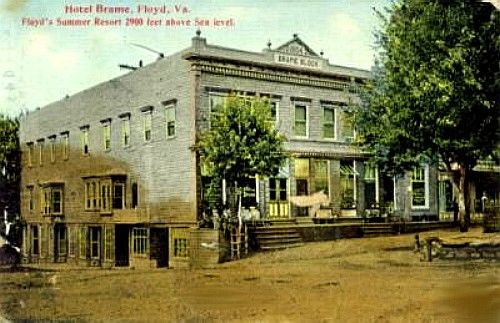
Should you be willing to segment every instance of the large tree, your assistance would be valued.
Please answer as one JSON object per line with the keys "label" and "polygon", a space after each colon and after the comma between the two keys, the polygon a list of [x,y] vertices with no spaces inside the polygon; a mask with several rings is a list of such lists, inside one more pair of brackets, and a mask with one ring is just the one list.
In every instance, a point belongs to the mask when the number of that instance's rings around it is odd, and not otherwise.
{"label": "large tree", "polygon": [[[19,123],[17,119],[13,119],[0,114],[0,235],[5,238],[14,245],[19,245],[20,239],[19,227],[20,199],[19,185],[20,181],[20,152],[18,135]],[[11,224],[8,236],[6,233],[7,222]],[[4,213],[5,209],[7,214],[7,219],[4,219]]]}
{"label": "large tree", "polygon": [[383,24],[377,35],[377,62],[373,70],[374,76],[363,96],[363,103],[356,116],[356,123],[362,141],[374,154],[376,161],[385,168],[394,171],[409,169],[422,162],[443,164],[453,176],[453,183],[459,194],[459,207],[461,230],[467,230],[470,220],[470,198],[469,187],[473,168],[479,159],[492,157],[499,145],[500,45],[500,14],[492,5],[472,0],[396,0],[386,13],[378,13]]}
{"label": "large tree", "polygon": [[197,146],[206,175],[212,179],[212,187],[217,186],[224,180],[227,185],[229,192],[233,192],[228,199],[233,206],[233,210],[238,209],[237,202],[241,203],[242,190],[250,178],[257,175],[264,176],[271,176],[277,174],[281,166],[285,163],[287,156],[284,150],[284,143],[285,139],[277,130],[271,116],[270,103],[268,99],[242,97],[235,94],[231,94],[225,98],[222,104],[215,106],[210,119],[210,128],[201,134]]}

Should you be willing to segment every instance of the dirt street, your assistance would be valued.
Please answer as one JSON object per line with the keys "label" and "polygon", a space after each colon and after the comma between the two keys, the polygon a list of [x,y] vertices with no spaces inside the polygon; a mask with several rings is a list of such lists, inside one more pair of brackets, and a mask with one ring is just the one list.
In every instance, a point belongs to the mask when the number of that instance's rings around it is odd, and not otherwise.
{"label": "dirt street", "polygon": [[[116,269],[111,270],[66,268],[59,266],[31,267],[20,272],[11,272],[5,268],[0,272],[0,311],[7,319],[48,320],[154,322],[165,321],[211,322],[230,321],[301,322],[305,321],[324,322],[500,322],[500,263],[476,262],[421,262],[418,255],[413,252],[413,234],[400,236],[343,240],[307,244],[301,247],[277,252],[255,254],[243,260],[222,264],[213,269],[193,270],[154,269],[150,270]],[[428,232],[421,235],[457,236],[457,232]],[[478,228],[468,233],[471,237],[483,235]]]}

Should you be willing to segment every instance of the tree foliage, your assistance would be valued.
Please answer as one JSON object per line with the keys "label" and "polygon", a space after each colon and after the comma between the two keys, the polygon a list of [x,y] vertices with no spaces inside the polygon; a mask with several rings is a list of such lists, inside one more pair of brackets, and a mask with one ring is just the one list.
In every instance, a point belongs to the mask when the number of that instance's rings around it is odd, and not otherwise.
{"label": "tree foliage", "polygon": [[241,188],[247,179],[255,175],[270,176],[277,174],[281,166],[285,163],[287,156],[284,150],[284,143],[285,139],[277,130],[272,119],[268,100],[260,98],[249,99],[232,94],[225,98],[224,103],[218,107],[216,112],[212,112],[210,123],[210,129],[201,134],[198,143],[198,149],[206,175],[212,178],[212,184],[217,185],[224,179],[229,187]]}
{"label": "tree foliage", "polygon": [[[356,116],[356,125],[363,143],[374,153],[376,161],[387,170],[399,172],[422,162],[442,162],[450,171],[460,169],[454,179],[463,199],[468,198],[468,183],[471,171],[479,159],[493,155],[498,146],[499,133],[500,53],[500,14],[491,5],[472,0],[400,0],[394,2],[393,6],[387,10],[388,16],[378,13],[382,22],[381,30],[377,34],[378,58],[373,71],[374,77],[363,96],[363,103]],[[469,201],[464,201],[460,211],[468,218]]]}
{"label": "tree foliage", "polygon": [[0,115],[0,219],[0,234],[14,244],[18,244],[18,231],[16,226],[11,226],[10,235],[6,236],[6,228],[3,217],[3,210],[7,209],[8,218],[7,221],[12,222],[19,218],[20,208],[20,194],[19,190],[20,180],[20,151],[18,135],[19,123],[17,119],[12,119],[6,116]]}

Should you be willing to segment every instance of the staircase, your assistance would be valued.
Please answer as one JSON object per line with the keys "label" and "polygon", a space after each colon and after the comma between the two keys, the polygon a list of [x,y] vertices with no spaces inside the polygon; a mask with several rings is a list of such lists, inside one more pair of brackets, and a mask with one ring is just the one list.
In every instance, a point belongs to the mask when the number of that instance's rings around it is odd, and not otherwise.
{"label": "staircase", "polygon": [[392,224],[388,223],[364,223],[362,227],[364,237],[371,237],[388,235],[392,235],[395,233]]}
{"label": "staircase", "polygon": [[302,238],[299,233],[294,227],[275,225],[275,226],[259,227],[255,227],[251,229],[251,239],[253,240],[255,249],[265,251],[284,249],[288,248],[301,246],[304,244]]}

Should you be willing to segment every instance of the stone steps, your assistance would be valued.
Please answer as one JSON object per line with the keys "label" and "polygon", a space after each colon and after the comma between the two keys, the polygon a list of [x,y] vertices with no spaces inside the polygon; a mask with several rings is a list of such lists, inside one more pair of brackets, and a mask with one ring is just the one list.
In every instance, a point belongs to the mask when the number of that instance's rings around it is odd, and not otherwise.
{"label": "stone steps", "polygon": [[363,236],[368,237],[366,236],[371,237],[387,235],[392,235],[395,233],[393,228],[391,224],[364,224],[362,228],[363,232]]}
{"label": "stone steps", "polygon": [[275,250],[301,246],[304,244],[302,238],[297,230],[293,228],[287,227],[272,226],[270,227],[259,227],[251,230],[251,238],[254,239],[255,247],[259,250]]}

